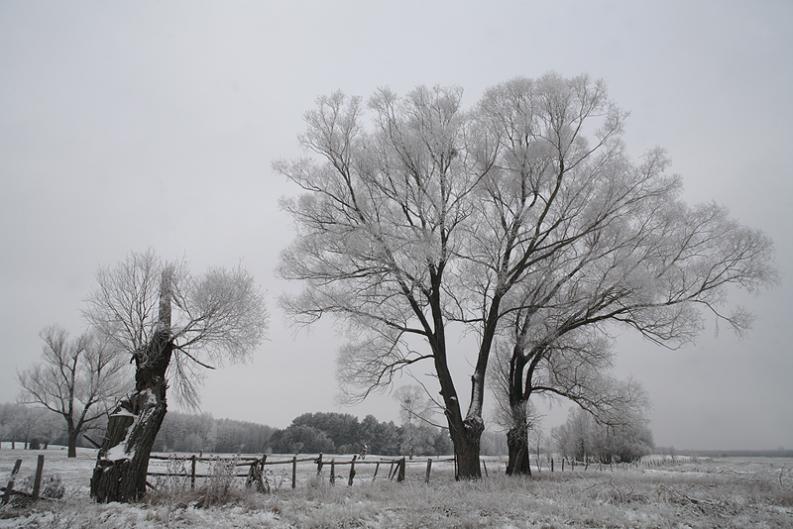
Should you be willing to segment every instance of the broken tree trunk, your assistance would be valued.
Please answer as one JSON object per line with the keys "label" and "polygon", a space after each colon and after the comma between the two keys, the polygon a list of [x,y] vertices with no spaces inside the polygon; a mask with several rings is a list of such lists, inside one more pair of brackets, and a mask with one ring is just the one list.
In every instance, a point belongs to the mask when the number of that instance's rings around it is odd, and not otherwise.
{"label": "broken tree trunk", "polygon": [[136,392],[120,402],[110,416],[108,426],[91,480],[91,496],[98,502],[126,502],[140,499],[145,493],[147,472],[150,452],[167,410],[166,399],[166,373],[173,350],[171,338],[171,323],[172,269],[167,269],[162,272],[158,326],[151,341],[144,350],[135,354],[136,370]]}

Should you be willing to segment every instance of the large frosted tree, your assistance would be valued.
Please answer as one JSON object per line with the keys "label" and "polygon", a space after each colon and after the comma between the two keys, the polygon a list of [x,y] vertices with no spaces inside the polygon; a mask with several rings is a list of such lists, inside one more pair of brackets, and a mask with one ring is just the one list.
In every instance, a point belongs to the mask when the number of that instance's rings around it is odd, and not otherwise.
{"label": "large frosted tree", "polygon": [[184,267],[165,262],[149,253],[131,254],[127,260],[113,267],[102,269],[98,275],[98,287],[89,300],[86,316],[96,329],[129,355],[135,366],[135,391],[120,402],[112,413],[91,481],[91,496],[100,502],[128,501],[140,498],[145,492],[149,455],[167,409],[166,394],[169,386],[173,384],[187,403],[198,404],[197,384],[201,381],[202,370],[214,368],[219,362],[245,359],[262,340],[267,318],[262,297],[250,275],[242,269],[212,269],[198,277],[191,276]]}
{"label": "large frosted tree", "polygon": [[[314,155],[274,166],[302,189],[304,194],[285,203],[298,225],[298,238],[284,254],[281,270],[285,277],[304,281],[305,291],[286,300],[285,305],[300,320],[310,322],[329,313],[348,323],[355,337],[340,352],[340,373],[348,388],[360,398],[391,381],[395,372],[424,360],[433,365],[458,464],[459,478],[479,478],[479,444],[484,425],[482,414],[487,369],[497,333],[515,313],[548,303],[555,294],[554,285],[583,272],[582,253],[620,255],[619,227],[657,208],[661,217],[679,187],[677,179],[667,174],[662,155],[655,151],[637,165],[626,156],[620,138],[625,115],[607,97],[603,84],[584,77],[566,79],[549,74],[538,80],[518,79],[493,88],[469,111],[461,106],[461,90],[453,88],[418,88],[403,98],[383,89],[369,100],[370,117],[365,117],[361,100],[336,94],[318,99],[317,107],[306,114],[307,129],[300,141]],[[450,355],[461,354],[447,347],[447,331],[455,323],[474,331],[478,339],[471,356],[470,401],[464,411],[450,368]],[[536,280],[546,285],[539,298],[530,302],[526,292]]]}

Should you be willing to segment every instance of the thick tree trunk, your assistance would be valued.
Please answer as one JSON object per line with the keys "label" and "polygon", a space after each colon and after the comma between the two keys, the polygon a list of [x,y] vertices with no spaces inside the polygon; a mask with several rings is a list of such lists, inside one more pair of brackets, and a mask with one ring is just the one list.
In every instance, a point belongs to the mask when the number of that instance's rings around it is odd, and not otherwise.
{"label": "thick tree trunk", "polygon": [[110,417],[108,426],[91,480],[91,495],[97,502],[127,502],[139,499],[145,494],[146,480],[150,452],[167,410],[166,397],[166,373],[173,350],[170,333],[171,307],[170,272],[166,270],[163,274],[161,286],[158,329],[147,349],[136,354],[136,392],[130,397],[120,402]]}
{"label": "thick tree trunk", "polygon": [[150,389],[144,389],[137,392],[130,398],[122,401],[111,416],[106,436],[91,479],[91,495],[97,502],[107,502],[114,501],[125,502],[140,499],[145,493],[149,457],[154,440],[167,410],[166,401]]}
{"label": "thick tree trunk", "polygon": [[507,475],[531,475],[527,434],[527,430],[525,425],[522,427],[514,427],[509,430],[507,434],[508,454],[508,462],[506,472]]}
{"label": "thick tree trunk", "polygon": [[458,480],[472,480],[481,478],[480,454],[480,442],[482,433],[484,430],[484,424],[481,418],[477,417],[469,417],[463,423],[463,428],[458,429],[458,433],[452,437],[457,467],[457,473],[455,477]]}
{"label": "thick tree trunk", "polygon": [[507,433],[508,456],[507,475],[531,475],[528,438],[528,427],[526,415],[527,401],[510,394],[510,399],[512,402],[512,426]]}

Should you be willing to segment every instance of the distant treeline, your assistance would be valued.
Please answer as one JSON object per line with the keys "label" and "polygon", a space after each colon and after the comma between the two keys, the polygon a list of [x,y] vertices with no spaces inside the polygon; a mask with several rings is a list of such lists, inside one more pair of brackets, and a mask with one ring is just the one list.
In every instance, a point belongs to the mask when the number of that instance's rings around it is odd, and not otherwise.
{"label": "distant treeline", "polygon": [[[452,445],[446,430],[418,421],[398,426],[392,421],[380,421],[371,414],[360,420],[355,415],[330,412],[306,413],[295,418],[288,427],[281,429],[250,422],[214,418],[208,414],[195,415],[173,412],[169,412],[154,444],[154,450],[159,451],[235,453],[319,453],[337,454],[366,452],[381,455],[412,455],[419,456],[452,453]],[[507,451],[503,432],[486,432],[482,440],[482,454],[487,455],[503,454]]]}
{"label": "distant treeline", "polygon": [[[779,448],[777,449],[755,450],[738,449],[718,450],[686,450],[688,449],[673,450],[673,453],[680,455],[703,457],[793,457],[793,449],[787,449]],[[667,449],[658,448],[658,453],[669,453]]]}
{"label": "distant treeline", "polygon": [[[219,453],[360,453],[366,450],[369,454],[418,456],[452,454],[452,446],[447,430],[432,426],[417,419],[399,426],[392,421],[380,421],[371,414],[360,420],[354,415],[331,412],[306,413],[295,418],[288,427],[281,429],[252,422],[213,417],[209,414],[191,414],[169,411],[156,438],[153,449],[160,452]],[[0,405],[0,441],[20,444],[19,448],[34,448],[66,444],[65,424],[60,417],[41,408],[10,403]],[[481,441],[482,455],[501,455],[507,452],[505,433],[498,431],[485,431]],[[96,428],[86,433],[95,441],[101,441],[107,421],[102,421]],[[78,439],[78,446],[92,448],[91,442],[82,437]]]}

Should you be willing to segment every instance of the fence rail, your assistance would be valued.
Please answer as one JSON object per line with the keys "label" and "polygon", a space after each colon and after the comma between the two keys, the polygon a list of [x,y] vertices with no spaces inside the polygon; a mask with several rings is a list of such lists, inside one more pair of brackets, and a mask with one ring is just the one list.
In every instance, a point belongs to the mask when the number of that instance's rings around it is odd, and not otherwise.
{"label": "fence rail", "polygon": [[[291,488],[297,488],[297,463],[311,463],[316,465],[316,478],[320,477],[324,467],[329,467],[329,484],[335,485],[338,467],[350,466],[347,472],[347,485],[352,486],[357,474],[356,467],[371,465],[375,466],[371,481],[376,481],[381,465],[389,465],[386,479],[401,482],[405,480],[407,465],[420,466],[424,468],[424,482],[429,484],[434,463],[454,463],[455,478],[457,474],[457,462],[455,457],[444,457],[410,460],[405,457],[395,458],[361,459],[356,455],[349,459],[331,457],[329,461],[322,453],[315,457],[300,457],[296,455],[290,458],[274,460],[265,455],[258,457],[233,457],[173,456],[151,455],[150,460],[190,462],[189,470],[178,472],[149,471],[147,476],[189,478],[191,488],[195,488],[196,478],[211,478],[214,474],[197,472],[196,464],[200,462],[225,462],[234,467],[248,467],[247,473],[233,473],[234,478],[246,478],[246,487],[256,486],[258,490],[269,491],[269,485],[266,481],[264,470],[266,466],[291,466]],[[556,462],[561,461],[561,465],[556,466],[554,457],[547,457],[544,461],[546,471],[575,471],[577,465],[580,471],[587,471],[591,465],[601,471],[605,469],[614,471],[615,463],[605,463],[587,458],[577,461],[573,458],[559,457]],[[616,468],[635,467],[653,467],[679,463],[680,460],[664,458],[650,457],[630,463],[619,463]],[[479,458],[483,475],[488,478],[489,474],[486,459]],[[535,458],[534,466],[537,473],[543,469],[542,458]],[[500,466],[506,461],[496,460]]]}

